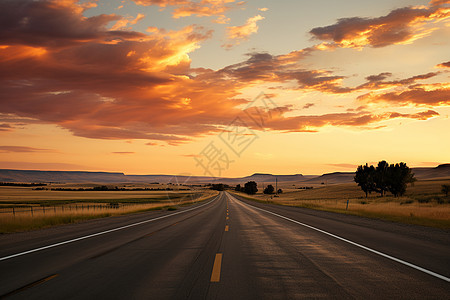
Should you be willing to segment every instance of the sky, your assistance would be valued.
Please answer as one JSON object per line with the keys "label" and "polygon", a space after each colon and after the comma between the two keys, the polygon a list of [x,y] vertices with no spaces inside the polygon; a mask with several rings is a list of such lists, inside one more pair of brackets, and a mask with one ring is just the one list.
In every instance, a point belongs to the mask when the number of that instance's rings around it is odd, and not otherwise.
{"label": "sky", "polygon": [[412,167],[431,167],[450,162],[450,0],[415,1],[319,0],[314,1],[260,0],[96,0],[0,0],[0,168],[14,169],[110,171],[138,174],[204,175],[218,177],[246,176],[257,172],[277,174],[316,174],[354,171],[358,165],[386,160],[390,163],[405,162]]}

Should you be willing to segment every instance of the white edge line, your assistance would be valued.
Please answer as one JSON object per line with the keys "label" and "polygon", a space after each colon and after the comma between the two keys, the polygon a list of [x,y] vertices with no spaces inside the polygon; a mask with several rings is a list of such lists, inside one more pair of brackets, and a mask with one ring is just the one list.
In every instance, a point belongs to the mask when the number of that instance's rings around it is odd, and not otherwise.
{"label": "white edge line", "polygon": [[161,216],[156,218],[143,221],[108,230],[96,233],[65,241],[37,248],[22,252],[3,257],[0,258],[0,261],[2,261],[32,253],[47,249],[74,242],[105,234],[121,230],[128,228],[162,219],[180,214],[200,208],[209,204],[216,200],[220,195],[219,193],[215,198],[208,202],[199,206],[167,215]]}
{"label": "white edge line", "polygon": [[239,201],[246,205],[261,211],[274,215],[278,217],[292,222],[314,230],[335,238],[353,245],[371,252],[399,263],[410,267],[425,273],[443,280],[450,283],[450,278],[413,264],[381,252],[349,240],[328,232],[306,224],[300,222],[289,218],[255,206],[249,204],[242,201]]}

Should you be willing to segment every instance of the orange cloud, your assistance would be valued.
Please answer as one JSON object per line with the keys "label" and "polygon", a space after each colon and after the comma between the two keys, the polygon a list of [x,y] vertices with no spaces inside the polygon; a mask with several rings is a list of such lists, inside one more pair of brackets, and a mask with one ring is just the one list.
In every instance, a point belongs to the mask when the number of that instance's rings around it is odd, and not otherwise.
{"label": "orange cloud", "polygon": [[37,148],[25,146],[0,146],[0,152],[5,153],[30,152],[54,152],[54,150],[48,149]]}
{"label": "orange cloud", "polygon": [[372,75],[365,78],[369,81],[356,88],[359,89],[368,89],[373,90],[389,88],[393,87],[406,86],[415,83],[416,81],[428,79],[436,76],[440,73],[436,72],[432,72],[424,74],[417,75],[412,77],[400,80],[386,81],[385,79],[393,75],[388,72],[384,72],[377,75]]}
{"label": "orange cloud", "polygon": [[433,0],[429,2],[430,6],[435,6],[447,4],[450,4],[450,1],[448,0]]}
{"label": "orange cloud", "polygon": [[0,124],[0,131],[10,131],[12,130],[12,126],[10,124],[4,123],[2,124]]}
{"label": "orange cloud", "polygon": [[[86,8],[75,1],[31,1],[21,1],[20,10],[17,1],[0,2],[0,17],[3,25],[0,30],[0,130],[9,130],[32,123],[54,124],[71,132],[77,136],[98,139],[146,139],[149,146],[159,141],[172,145],[184,144],[194,138],[220,132],[238,116],[243,114],[242,107],[250,101],[241,97],[241,89],[259,83],[290,83],[293,89],[329,93],[348,93],[365,89],[371,91],[388,87],[400,87],[431,92],[443,88],[436,85],[417,85],[418,81],[433,77],[436,73],[423,74],[402,80],[386,81],[391,75],[387,72],[367,77],[367,83],[356,87],[347,87],[342,84],[345,77],[328,70],[308,70],[301,64],[301,60],[317,48],[313,47],[277,56],[266,53],[250,53],[247,60],[216,71],[202,68],[192,69],[189,55],[211,36],[212,32],[200,26],[188,26],[176,31],[168,31],[158,28],[149,28],[147,34],[127,30],[109,30],[110,22],[116,22],[122,18],[116,15],[82,16]],[[273,118],[266,123],[267,130],[315,132],[324,126],[363,126],[376,127],[378,122],[395,117],[422,119],[434,114],[410,115],[370,114],[363,109],[353,112],[312,116],[289,116],[295,112],[288,106],[274,108],[272,112]],[[152,1],[162,6],[183,1]],[[246,34],[236,35],[244,39]]]}
{"label": "orange cloud", "polygon": [[145,15],[138,13],[138,14],[135,19],[129,18],[123,18],[119,20],[112,26],[110,30],[117,30],[130,29],[129,27],[127,28],[128,25],[134,25],[145,17]]}
{"label": "orange cloud", "polygon": [[112,154],[127,155],[131,154],[135,154],[135,152],[121,151],[117,151],[119,152],[111,152]]}
{"label": "orange cloud", "polygon": [[442,68],[450,68],[450,61],[446,62],[444,62],[440,64],[439,64],[435,67]]}
{"label": "orange cloud", "polygon": [[235,0],[203,0],[199,1],[177,0],[133,0],[136,4],[146,6],[155,5],[159,6],[163,8],[170,6],[174,7],[172,14],[174,18],[193,16],[202,17],[217,16],[220,18],[216,21],[219,23],[226,23],[227,19],[224,14],[226,12],[234,8],[241,6],[244,2],[235,3]]}
{"label": "orange cloud", "polygon": [[391,112],[376,114],[365,111],[354,113],[336,113],[320,115],[314,115],[287,117],[283,117],[283,114],[275,115],[271,118],[266,120],[265,125],[266,129],[288,132],[316,132],[322,127],[328,126],[343,127],[358,127],[367,126],[366,129],[377,128],[378,128],[377,124],[380,122],[397,118],[404,118],[424,120],[440,115],[437,112],[430,110],[424,112],[420,112],[415,114],[402,114],[394,112]]}
{"label": "orange cloud", "polygon": [[450,15],[450,8],[438,6],[444,1],[432,1],[435,2],[430,8],[416,7],[409,7],[397,9],[392,11],[388,15],[376,18],[364,18],[356,17],[339,19],[337,23],[329,26],[313,28],[310,32],[314,38],[325,41],[331,41],[340,47],[349,48],[361,48],[367,46],[378,47],[382,47],[395,44],[406,44],[418,39],[426,36],[436,29],[435,27],[427,27],[428,24],[432,24],[447,19]]}
{"label": "orange cloud", "polygon": [[358,97],[358,100],[370,102],[392,102],[401,105],[415,104],[416,105],[432,105],[436,106],[441,105],[450,105],[450,84],[446,83],[437,83],[435,84],[418,84],[405,88],[400,91],[395,91],[383,93],[369,93]]}
{"label": "orange cloud", "polygon": [[[199,27],[189,26],[179,31],[154,30],[148,35],[126,31],[114,31],[106,29],[107,22],[116,18],[105,18],[109,21],[100,22],[98,17],[85,18],[74,2],[71,7],[45,1],[40,2],[30,1],[24,4],[21,10],[14,10],[16,2],[1,2],[0,18],[7,21],[9,12],[14,11],[18,20],[27,19],[37,27],[32,37],[31,27],[6,24],[0,30],[1,41],[0,50],[0,113],[57,125],[72,131],[75,135],[93,138],[118,139],[134,138],[165,141],[169,143],[185,142],[194,136],[216,131],[216,118],[230,120],[236,111],[235,106],[241,104],[243,100],[228,100],[237,95],[232,83],[222,83],[209,87],[201,79],[195,80],[191,75],[189,53],[195,50],[200,43],[211,36],[211,32]],[[55,39],[48,39],[56,27],[59,33]],[[224,112],[210,109],[217,105],[223,108]],[[118,42],[110,43],[112,37],[119,37]],[[47,22],[52,22],[52,26],[43,26]],[[61,14],[66,18],[56,18]]]}
{"label": "orange cloud", "polygon": [[230,49],[234,46],[239,44],[243,41],[248,40],[249,36],[257,32],[258,28],[257,22],[265,18],[260,15],[256,15],[256,16],[249,18],[244,25],[227,27],[227,36],[228,42],[223,45],[226,49]]}

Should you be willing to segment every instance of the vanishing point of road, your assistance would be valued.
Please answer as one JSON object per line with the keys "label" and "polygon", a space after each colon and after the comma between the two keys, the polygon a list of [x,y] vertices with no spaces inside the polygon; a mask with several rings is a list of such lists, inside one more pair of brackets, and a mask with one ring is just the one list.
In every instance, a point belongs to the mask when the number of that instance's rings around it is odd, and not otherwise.
{"label": "vanishing point of road", "polygon": [[95,220],[24,233],[0,235],[0,298],[11,299],[300,299],[304,298],[375,299],[450,299],[450,237],[448,231],[323,212],[252,202],[223,191],[217,197],[174,211],[156,211]]}

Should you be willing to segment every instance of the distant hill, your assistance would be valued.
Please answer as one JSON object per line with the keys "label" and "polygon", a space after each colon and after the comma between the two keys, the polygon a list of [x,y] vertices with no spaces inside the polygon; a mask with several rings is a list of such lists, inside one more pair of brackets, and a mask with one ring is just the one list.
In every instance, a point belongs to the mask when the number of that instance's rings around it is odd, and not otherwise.
{"label": "distant hill", "polygon": [[421,179],[428,179],[441,178],[450,177],[450,164],[442,164],[434,168],[412,168],[413,173],[414,173],[416,178]]}
{"label": "distant hill", "polygon": [[324,174],[320,176],[306,180],[307,183],[318,184],[324,183],[329,184],[345,183],[349,182],[353,182],[355,174],[354,172],[333,172],[335,173],[330,173]]}
{"label": "distant hill", "polygon": [[0,169],[0,182],[102,182],[106,183],[115,182],[127,182],[128,180],[126,176],[122,173],[100,172],[71,171],[49,171],[27,170],[20,170]]}
{"label": "distant hill", "polygon": [[250,176],[249,176],[237,178],[224,178],[220,179],[225,183],[237,183],[235,184],[244,183],[249,181],[262,182],[275,182],[276,178],[279,182],[297,182],[306,180],[308,177],[301,175],[303,174],[285,175],[279,175],[260,173],[256,173]]}
{"label": "distant hill", "polygon": [[[312,184],[319,184],[323,183],[332,184],[353,182],[354,172],[341,172],[327,173],[319,176],[298,174],[288,175],[278,175],[262,173],[256,173],[250,176],[233,178],[216,178],[204,176],[170,175],[125,175],[124,173],[104,172],[68,171],[52,171],[22,170],[0,169],[0,182],[39,182],[46,183],[50,182],[69,183],[80,183],[84,182],[99,183],[126,183],[130,182],[139,183],[153,183],[151,182],[182,184],[203,184],[213,182],[220,182],[226,184],[243,184],[248,181],[255,181],[258,183],[274,183],[276,179],[280,182]],[[411,168],[416,178],[420,180],[429,179],[446,178],[450,178],[450,164],[442,164],[434,168]]]}

